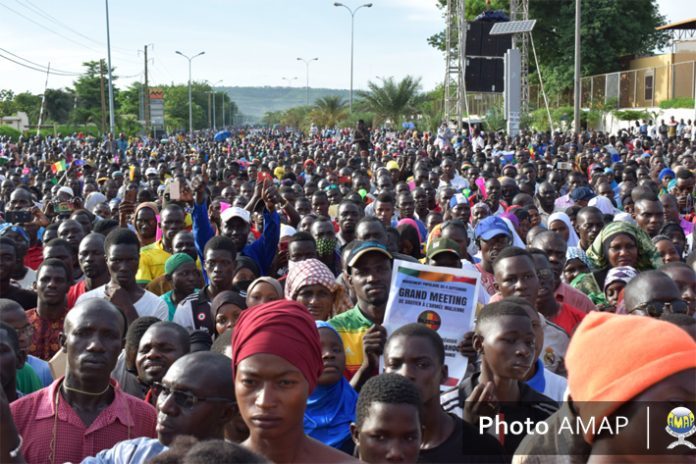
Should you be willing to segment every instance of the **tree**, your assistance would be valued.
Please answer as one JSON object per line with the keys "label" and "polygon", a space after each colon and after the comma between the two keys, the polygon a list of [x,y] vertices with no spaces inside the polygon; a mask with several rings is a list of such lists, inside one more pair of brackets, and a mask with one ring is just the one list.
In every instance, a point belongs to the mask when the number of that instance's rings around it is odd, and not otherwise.
{"label": "tree", "polygon": [[[654,29],[664,23],[664,17],[660,15],[657,0],[581,0],[581,59],[583,76],[620,70],[620,60],[627,56],[644,55],[665,46],[668,40],[668,34]],[[574,34],[575,0],[557,0],[553,1],[529,1],[529,17],[537,20],[533,35],[546,90],[551,93],[558,93],[572,88],[574,67]],[[466,7],[468,20],[472,20],[487,8],[482,0],[467,0]],[[428,43],[441,50],[445,49],[445,33],[441,32],[428,38]],[[509,3],[502,0],[493,0],[490,9],[508,11]],[[438,7],[446,9],[446,0],[439,0]],[[530,71],[530,78],[534,78],[535,72]]]}
{"label": "tree", "polygon": [[28,92],[23,92],[14,96],[15,112],[20,111],[26,113],[29,119],[30,124],[37,124],[41,103],[41,97],[37,95],[34,95]]}
{"label": "tree", "polygon": [[60,89],[46,89],[44,95],[45,95],[44,112],[44,119],[53,121],[60,124],[68,123],[70,114],[73,108],[75,99],[74,95],[71,91]]}
{"label": "tree", "polygon": [[415,78],[411,76],[408,76],[396,83],[393,77],[381,78],[381,85],[371,81],[368,82],[369,91],[359,91],[358,93],[361,99],[358,103],[359,107],[367,111],[375,113],[378,124],[389,121],[395,126],[398,126],[402,121],[406,117],[417,113],[417,106],[421,99],[419,92],[420,90],[420,78]]}
{"label": "tree", "polygon": [[336,127],[339,123],[347,118],[348,114],[348,108],[347,103],[341,96],[326,96],[320,98],[315,101],[314,106],[310,114],[310,117],[318,126],[332,128]]}
{"label": "tree", "polygon": [[[85,75],[84,73],[73,83],[74,87],[75,96],[77,100],[75,109],[72,116],[74,121],[78,123],[94,123],[99,125],[102,120],[102,116],[108,121],[108,74],[106,64],[99,61],[92,61],[84,62],[83,65],[86,69]],[[101,83],[102,71],[103,73],[104,97],[105,103],[104,114],[102,114]],[[115,111],[118,107],[118,91],[117,86],[113,85]],[[112,77],[114,81],[118,78],[113,73],[112,67]]]}
{"label": "tree", "polygon": [[306,106],[301,106],[295,107],[289,109],[284,112],[281,118],[281,123],[287,126],[298,130],[302,130],[307,124],[307,119],[310,111],[310,107]]}

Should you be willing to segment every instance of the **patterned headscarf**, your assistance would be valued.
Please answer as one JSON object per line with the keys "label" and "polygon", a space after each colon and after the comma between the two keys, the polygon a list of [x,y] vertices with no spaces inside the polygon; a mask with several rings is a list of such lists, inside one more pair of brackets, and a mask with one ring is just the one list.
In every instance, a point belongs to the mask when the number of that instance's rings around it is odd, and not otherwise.
{"label": "patterned headscarf", "polygon": [[593,267],[591,262],[584,251],[578,247],[568,247],[566,254],[566,261],[573,259],[578,259],[586,265],[590,269],[594,268]]}
{"label": "patterned headscarf", "polygon": [[619,266],[621,267],[612,268],[609,270],[605,279],[604,288],[605,293],[607,288],[612,282],[622,281],[626,286],[633,278],[637,276],[638,272],[636,269],[630,266]]}
{"label": "patterned headscarf", "polygon": [[480,203],[477,203],[472,207],[470,221],[472,225],[472,227],[476,227],[476,223],[474,223],[474,214],[477,210],[482,209],[487,212],[487,216],[492,214],[490,208],[488,204],[483,202],[478,202]]}
{"label": "patterned headscarf", "polygon": [[646,233],[641,229],[633,225],[626,222],[619,222],[615,221],[608,224],[603,228],[587,251],[587,255],[596,270],[602,270],[610,267],[605,249],[605,244],[617,234],[623,233],[629,235],[635,239],[638,250],[638,260],[635,268],[640,271],[655,269],[659,267],[662,263],[662,259]]}
{"label": "patterned headscarf", "polygon": [[345,291],[344,287],[338,284],[335,277],[328,267],[322,261],[315,259],[308,259],[299,262],[293,263],[290,267],[285,284],[285,298],[289,300],[295,300],[300,289],[306,286],[319,284],[327,288],[334,295],[334,299],[331,316],[336,315],[344,311],[352,306],[349,298]]}

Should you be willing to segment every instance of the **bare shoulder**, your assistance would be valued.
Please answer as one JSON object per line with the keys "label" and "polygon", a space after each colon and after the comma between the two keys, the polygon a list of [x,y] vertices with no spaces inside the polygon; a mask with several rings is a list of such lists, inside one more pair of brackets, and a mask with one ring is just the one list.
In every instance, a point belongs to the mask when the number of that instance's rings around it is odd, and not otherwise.
{"label": "bare shoulder", "polygon": [[308,463],[325,463],[329,462],[334,463],[358,463],[357,459],[334,448],[328,446],[307,436],[306,439],[306,443],[302,450],[304,455],[301,460]]}

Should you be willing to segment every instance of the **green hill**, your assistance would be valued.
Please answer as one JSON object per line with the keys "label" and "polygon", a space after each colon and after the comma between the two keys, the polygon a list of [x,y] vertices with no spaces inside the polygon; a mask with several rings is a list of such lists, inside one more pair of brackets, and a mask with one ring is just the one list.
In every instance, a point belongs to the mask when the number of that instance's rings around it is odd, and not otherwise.
{"label": "green hill", "polygon": [[[226,91],[229,96],[237,105],[241,113],[247,116],[260,119],[266,112],[284,110],[293,107],[305,105],[306,101],[306,91],[304,87],[224,87],[218,90]],[[347,101],[349,98],[349,90],[341,89],[309,88],[309,101],[311,105],[317,99],[325,96],[336,95],[340,95]]]}

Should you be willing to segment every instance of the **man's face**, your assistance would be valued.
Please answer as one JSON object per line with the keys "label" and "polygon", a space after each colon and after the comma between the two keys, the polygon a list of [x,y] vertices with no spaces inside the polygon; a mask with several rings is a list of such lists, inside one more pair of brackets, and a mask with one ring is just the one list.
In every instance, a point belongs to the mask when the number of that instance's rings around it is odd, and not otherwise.
{"label": "man's face", "polygon": [[539,240],[534,241],[533,246],[540,249],[545,252],[548,258],[554,274],[555,284],[555,288],[557,288],[561,281],[561,277],[565,264],[566,258],[567,244],[558,235],[552,238],[548,237],[544,237]]}
{"label": "man's face", "polygon": [[21,363],[21,358],[20,353],[16,353],[6,329],[0,327],[0,382],[2,389],[6,391],[12,384],[12,380],[15,379],[18,367]]}
{"label": "man's face", "polygon": [[147,385],[151,385],[155,382],[161,381],[169,368],[177,359],[186,354],[183,349],[180,342],[179,334],[170,327],[162,326],[150,327],[141,338],[136,356],[136,367],[138,374],[138,379]]}
{"label": "man's face", "polygon": [[374,221],[367,222],[364,222],[359,225],[356,230],[356,238],[361,241],[373,241],[381,244],[386,245],[388,240],[384,226]]}
{"label": "man's face", "polygon": [[385,305],[388,298],[391,276],[391,262],[386,256],[378,252],[371,252],[362,256],[352,268],[349,277],[349,281],[353,289],[357,299],[363,306],[368,305],[379,307]]}
{"label": "man's face", "polygon": [[377,201],[374,208],[375,216],[386,226],[391,226],[391,221],[394,211],[393,204],[389,202],[385,202]]}
{"label": "man's face", "polygon": [[78,374],[74,376],[78,378],[108,379],[115,366],[122,347],[123,327],[123,319],[117,315],[110,312],[105,318],[103,308],[82,311],[79,316],[71,318],[70,324],[66,323],[66,332],[61,335],[63,350],[67,354],[68,370]]}
{"label": "man's face", "polygon": [[421,434],[421,427],[418,408],[408,404],[395,404],[375,402],[370,405],[368,414],[360,428],[350,426],[355,441],[357,441],[361,461],[370,463],[385,462],[393,462],[416,463],[420,448]]}
{"label": "man's face", "polygon": [[586,246],[588,246],[592,244],[604,226],[603,216],[598,212],[594,211],[590,211],[577,215],[577,227],[581,242]]}
{"label": "man's face", "polygon": [[319,220],[314,222],[311,228],[312,235],[315,240],[324,239],[335,239],[335,233],[334,228],[331,222],[323,220]]}
{"label": "man's face", "polygon": [[555,189],[556,191],[560,191],[563,186],[565,182],[565,178],[563,173],[560,171],[553,171],[549,177],[549,181]]}
{"label": "man's face", "polygon": [[468,203],[464,202],[465,203],[460,203],[452,207],[451,211],[452,219],[459,220],[465,223],[468,223],[471,216],[471,209]]}
{"label": "man's face", "polygon": [[144,238],[150,238],[155,236],[157,227],[157,221],[155,212],[151,209],[147,207],[144,207],[137,212],[135,219],[135,228],[139,235]]}
{"label": "man's face", "polygon": [[684,211],[688,208],[689,202],[689,198],[692,194],[696,180],[692,177],[692,178],[685,179],[677,178],[677,182],[676,187],[674,194],[677,198],[677,200],[680,210]]}
{"label": "man's face", "polygon": [[360,212],[358,206],[352,203],[345,203],[340,206],[338,213],[338,218],[340,230],[345,233],[351,234],[355,232],[356,225],[360,217]]}
{"label": "man's face", "polygon": [[614,192],[610,184],[606,183],[600,183],[597,188],[597,191],[598,195],[604,196],[609,199],[611,199],[613,204],[614,196]]}
{"label": "man's face", "polygon": [[211,283],[218,289],[222,290],[231,288],[236,266],[236,257],[226,250],[215,250],[209,249],[205,254],[205,268]]}
{"label": "man's face", "polygon": [[556,190],[553,185],[553,184],[549,182],[545,182],[540,185],[537,195],[541,204],[546,207],[554,206],[553,205],[556,198]]}
{"label": "man's face", "polygon": [[316,247],[314,243],[308,240],[299,241],[291,242],[288,247],[288,259],[293,262],[298,262],[303,261],[309,259],[317,259],[317,254]]}
{"label": "man's face", "polygon": [[498,180],[493,178],[488,180],[485,185],[488,198],[489,202],[496,206],[500,200],[501,196],[501,186]]}
{"label": "man's face", "polygon": [[50,306],[57,306],[64,302],[71,283],[64,269],[54,266],[43,266],[37,276],[36,284],[36,288],[39,300]]}
{"label": "man's face", "polygon": [[63,239],[67,241],[71,246],[74,250],[78,250],[81,242],[85,235],[84,229],[77,221],[73,220],[66,220],[61,223],[58,230],[58,237]]}
{"label": "man's face", "polygon": [[638,226],[642,229],[651,237],[657,235],[659,231],[664,224],[664,211],[660,202],[656,201],[648,201],[644,200],[636,203],[635,206],[635,219]]}
{"label": "man's face", "polygon": [[666,222],[672,222],[679,223],[679,210],[676,202],[670,197],[664,195],[660,197],[660,202],[663,207],[665,219]]}
{"label": "man's face", "polygon": [[525,299],[535,306],[539,288],[539,282],[533,262],[526,256],[517,256],[503,259],[495,264],[495,287],[500,292],[503,297],[517,296]]}
{"label": "man's face", "polygon": [[423,211],[428,209],[428,198],[425,190],[421,188],[414,189],[414,195],[415,209],[419,211]]}
{"label": "man's face", "polygon": [[14,309],[6,309],[2,312],[0,321],[11,326],[16,330],[18,336],[20,349],[24,354],[29,349],[34,331],[33,325],[29,323],[25,311],[20,307],[18,306]]}
{"label": "man's face", "polygon": [[442,175],[443,180],[451,180],[454,176],[455,172],[454,163],[451,159],[446,159],[441,163]]}
{"label": "man's face", "polygon": [[312,196],[312,209],[317,215],[321,216],[328,217],[329,202],[327,196],[323,195],[316,194]]}
{"label": "man's face", "polygon": [[415,201],[412,195],[409,193],[407,194],[401,194],[399,197],[399,202],[398,206],[401,218],[412,218],[414,214],[415,210]]}
{"label": "man's face", "polygon": [[42,253],[44,260],[51,258],[58,259],[64,262],[68,269],[73,270],[75,265],[75,260],[74,255],[71,249],[66,246],[60,245],[50,245],[45,246]]}
{"label": "man's face", "polygon": [[377,188],[380,193],[393,191],[394,187],[393,180],[391,176],[383,175],[377,179]]}
{"label": "man's face", "polygon": [[479,345],[484,358],[484,362],[490,367],[496,377],[515,380],[521,380],[526,376],[534,361],[536,337],[529,316],[504,316],[492,321],[487,322],[484,327],[478,329],[474,339],[474,348]]}
{"label": "man's face", "polygon": [[110,247],[107,253],[107,266],[110,274],[111,282],[117,283],[120,287],[132,287],[135,281],[135,276],[137,272],[139,264],[139,248],[134,245],[118,244]]}
{"label": "man's face", "polygon": [[241,251],[247,242],[250,230],[250,224],[241,218],[239,217],[234,217],[222,224],[222,235],[229,237],[233,240],[237,249]]}
{"label": "man's face", "polygon": [[[220,406],[225,403],[217,401],[199,401],[192,405],[186,404],[180,406],[175,399],[175,395],[163,391],[159,394],[157,402],[157,424],[156,429],[159,441],[165,445],[170,445],[177,435],[191,435],[201,439],[208,439],[215,434],[216,429],[220,427],[220,419],[225,413],[225,409]],[[211,377],[215,372],[207,373],[203,370],[194,368],[185,361],[176,362],[168,369],[161,382],[164,387],[171,392],[177,392],[192,395],[198,398],[219,397],[223,396],[215,386],[220,384]]]}
{"label": "man's face", "polygon": [[160,224],[163,231],[163,237],[166,242],[170,244],[177,233],[185,228],[185,216],[183,211],[178,209],[174,210],[165,209],[161,215]]}
{"label": "man's face", "polygon": [[512,204],[513,197],[520,191],[517,185],[513,179],[505,178],[501,185],[501,195],[503,199],[507,204]]}
{"label": "man's face", "polygon": [[510,237],[504,234],[500,234],[491,238],[490,240],[486,240],[480,239],[480,245],[483,261],[490,263],[494,262],[497,256],[502,250],[510,245]]}
{"label": "man's face", "polygon": [[539,283],[539,288],[536,301],[542,302],[552,298],[555,291],[555,281],[553,272],[550,266],[550,263],[547,258],[538,254],[533,254],[533,259]]}
{"label": "man's face", "polygon": [[681,293],[681,298],[686,301],[688,305],[687,312],[688,315],[693,316],[696,312],[696,272],[689,268],[683,267],[674,267],[676,268],[666,269],[662,270],[675,282]]}
{"label": "man's face", "polygon": [[172,244],[172,249],[174,254],[179,253],[184,253],[190,256],[192,259],[197,260],[197,251],[196,251],[194,238],[192,233],[185,231],[181,231],[175,235]]}

